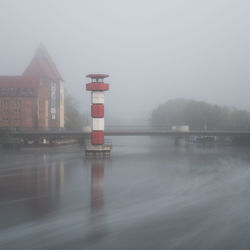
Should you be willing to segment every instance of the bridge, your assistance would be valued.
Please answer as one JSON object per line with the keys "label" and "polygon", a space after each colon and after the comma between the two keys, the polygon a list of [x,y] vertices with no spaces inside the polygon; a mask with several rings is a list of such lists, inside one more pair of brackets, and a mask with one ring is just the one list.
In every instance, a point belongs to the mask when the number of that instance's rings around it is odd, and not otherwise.
{"label": "bridge", "polygon": [[[245,137],[250,137],[250,130],[245,129],[239,130],[197,130],[181,131],[177,131],[169,129],[154,129],[147,128],[149,129],[133,128],[107,128],[105,131],[105,136],[170,136],[174,137],[183,136],[189,137],[190,136],[227,136],[232,137],[236,136]],[[4,130],[0,131],[0,137],[6,135],[6,134],[17,137],[29,138],[33,137],[42,137],[46,138],[53,137],[64,137],[73,138],[86,137],[90,135],[91,131],[84,131],[79,129],[73,130],[61,130],[57,129],[41,130],[32,130],[22,129],[17,131],[15,130]]]}
{"label": "bridge", "polygon": [[[20,142],[26,144],[32,143],[41,144],[70,144],[78,142],[82,145],[86,144],[87,140],[90,138],[91,132],[89,131],[84,131],[80,129],[74,130],[70,130],[50,129],[46,131],[37,129],[33,130],[22,129],[17,131],[13,129],[11,130],[0,130],[0,144],[7,145],[20,145]],[[137,128],[128,127],[130,128],[117,128],[113,127],[105,129],[105,136],[163,136],[170,137],[174,138],[176,143],[179,145],[185,144],[186,139],[192,136],[203,137],[230,137],[234,141],[246,143],[250,143],[250,130],[243,129],[241,130],[199,130],[179,131],[168,129],[150,128],[140,127],[142,128],[135,127]]]}
{"label": "bridge", "polygon": [[106,130],[105,133],[106,136],[170,136],[174,137],[185,136],[189,137],[190,136],[231,136],[241,136],[245,137],[250,136],[250,130],[236,130],[238,131],[232,130],[201,130],[181,131],[176,131],[168,129],[169,130],[158,130],[154,129],[138,130],[134,129],[126,130],[118,130],[112,129],[114,130]]}

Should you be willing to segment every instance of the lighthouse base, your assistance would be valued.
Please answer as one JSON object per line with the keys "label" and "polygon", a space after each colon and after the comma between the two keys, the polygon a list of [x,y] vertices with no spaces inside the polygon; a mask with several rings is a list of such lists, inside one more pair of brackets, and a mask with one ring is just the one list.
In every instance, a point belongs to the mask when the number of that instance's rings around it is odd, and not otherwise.
{"label": "lighthouse base", "polygon": [[110,158],[111,153],[112,145],[97,145],[87,144],[85,150],[85,154],[86,158],[97,159],[105,159]]}

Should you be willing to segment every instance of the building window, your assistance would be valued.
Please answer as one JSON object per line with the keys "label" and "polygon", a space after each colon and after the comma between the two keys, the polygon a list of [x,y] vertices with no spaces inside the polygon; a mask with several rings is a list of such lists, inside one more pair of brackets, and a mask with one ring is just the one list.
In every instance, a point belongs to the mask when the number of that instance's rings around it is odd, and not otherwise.
{"label": "building window", "polygon": [[20,106],[21,102],[20,100],[16,100],[14,101],[15,105],[16,106]]}
{"label": "building window", "polygon": [[27,93],[27,88],[24,88],[23,91],[23,95],[26,95]]}
{"label": "building window", "polygon": [[8,100],[3,100],[3,102],[4,106],[8,106]]}
{"label": "building window", "polygon": [[8,88],[3,88],[2,93],[3,95],[7,94]]}
{"label": "building window", "polygon": [[16,93],[18,95],[20,95],[21,91],[21,89],[19,88],[17,88]]}
{"label": "building window", "polygon": [[34,95],[34,89],[32,87],[30,90],[30,95]]}

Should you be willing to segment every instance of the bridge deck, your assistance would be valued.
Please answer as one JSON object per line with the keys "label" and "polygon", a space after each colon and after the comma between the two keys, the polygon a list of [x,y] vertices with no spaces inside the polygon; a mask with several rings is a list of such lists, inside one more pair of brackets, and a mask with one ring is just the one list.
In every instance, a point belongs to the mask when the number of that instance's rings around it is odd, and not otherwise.
{"label": "bridge deck", "polygon": [[[133,129],[129,130],[105,130],[105,135],[108,136],[175,136],[173,137],[180,136],[250,136],[250,130],[241,130],[237,131],[227,130],[200,131],[196,130],[185,132],[176,131],[168,130],[138,130]],[[90,135],[90,132],[76,131],[14,131],[9,134],[24,136],[62,136],[75,137],[86,136]]]}

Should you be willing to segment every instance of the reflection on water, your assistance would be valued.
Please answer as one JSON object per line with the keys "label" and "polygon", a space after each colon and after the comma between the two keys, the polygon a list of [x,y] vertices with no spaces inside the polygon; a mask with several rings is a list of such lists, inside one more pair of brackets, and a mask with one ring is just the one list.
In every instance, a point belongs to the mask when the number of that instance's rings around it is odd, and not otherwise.
{"label": "reflection on water", "polygon": [[46,149],[26,149],[16,153],[10,152],[0,152],[1,159],[0,172],[0,249],[136,249],[250,249],[249,235],[250,225],[250,218],[249,214],[250,204],[249,194],[250,186],[250,157],[248,148],[214,147],[197,147],[191,144],[181,148],[175,147],[173,143],[163,138],[136,138],[125,137],[113,139],[114,146],[111,160],[84,160],[83,149],[78,146]]}
{"label": "reflection on water", "polygon": [[95,162],[91,164],[91,202],[92,210],[94,211],[98,210],[97,211],[102,209],[104,205],[104,162]]}
{"label": "reflection on water", "polygon": [[91,162],[90,160],[91,168],[91,213],[90,229],[87,235],[84,235],[86,236],[82,238],[82,241],[80,245],[92,245],[100,241],[105,237],[106,233],[105,219],[104,208],[104,161],[100,160],[92,160]]}
{"label": "reflection on water", "polygon": [[[14,162],[13,166],[9,166],[7,165],[0,168],[0,198],[1,196],[0,204],[3,210],[5,208],[8,214],[9,208],[21,206],[17,213],[11,214],[11,218],[8,218],[5,213],[1,213],[0,216],[1,222],[0,227],[5,227],[5,220],[8,225],[17,221],[26,220],[28,216],[31,219],[46,216],[52,208],[54,209],[60,205],[60,198],[63,193],[64,177],[64,161],[62,160],[55,162],[48,162],[46,155],[40,155],[37,157],[29,157],[28,161],[32,160],[32,165],[29,161],[27,165],[24,163]],[[24,213],[24,216],[21,214]]]}

